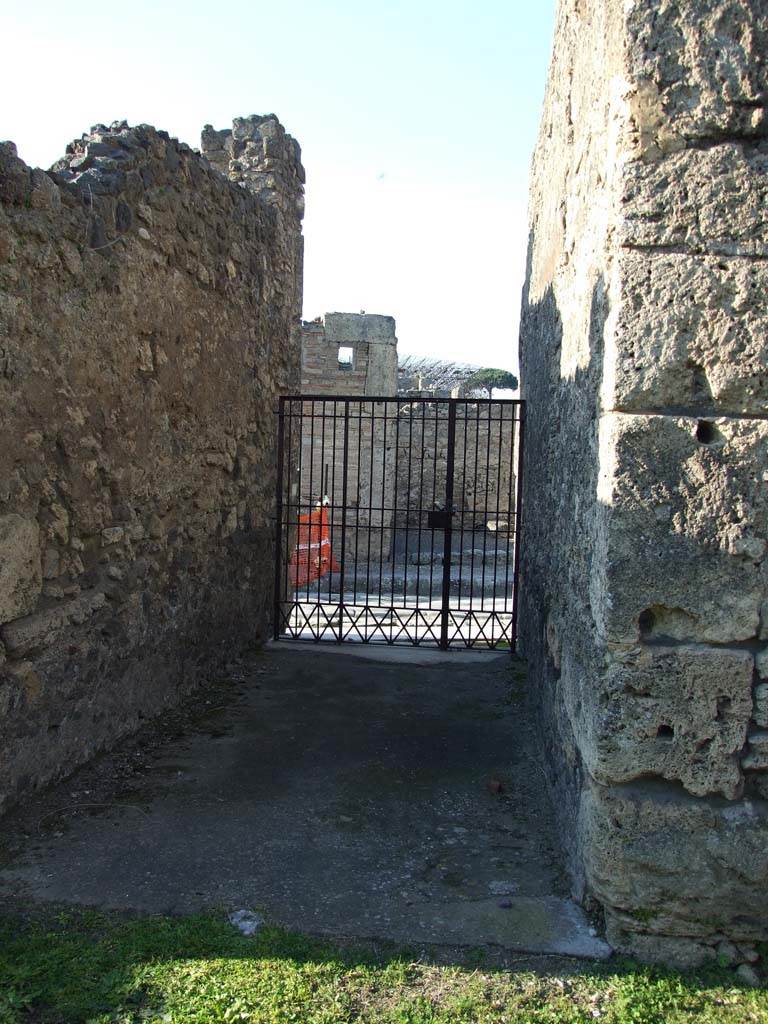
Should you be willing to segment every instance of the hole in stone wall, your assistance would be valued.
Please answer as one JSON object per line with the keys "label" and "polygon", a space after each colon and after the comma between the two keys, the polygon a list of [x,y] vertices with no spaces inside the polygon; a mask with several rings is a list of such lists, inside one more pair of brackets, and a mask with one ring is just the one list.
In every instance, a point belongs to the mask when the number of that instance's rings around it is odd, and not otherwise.
{"label": "hole in stone wall", "polygon": [[647,635],[651,633],[655,624],[655,617],[653,611],[650,609],[645,609],[640,615],[638,619],[638,623],[641,635]]}
{"label": "hole in stone wall", "polygon": [[352,346],[339,346],[338,351],[338,365],[340,369],[347,370],[353,369],[354,350]]}
{"label": "hole in stone wall", "polygon": [[690,639],[696,627],[697,618],[684,609],[657,604],[650,607],[641,612],[638,618],[638,623],[640,638],[648,640],[660,637],[670,637],[675,639],[684,640]]}
{"label": "hole in stone wall", "polygon": [[692,397],[695,402],[703,402],[711,400],[712,396],[705,370],[702,366],[690,360],[686,365],[691,372],[691,383]]}
{"label": "hole in stone wall", "polygon": [[657,730],[657,738],[661,739],[670,740],[674,738],[674,728],[667,724],[661,724]]}
{"label": "hole in stone wall", "polygon": [[717,709],[716,719],[720,720],[721,719],[730,712],[732,704],[731,698],[726,696],[719,696],[716,703]]}
{"label": "hole in stone wall", "polygon": [[711,445],[722,441],[722,436],[718,430],[712,422],[704,420],[698,420],[695,437],[700,443],[706,445]]}

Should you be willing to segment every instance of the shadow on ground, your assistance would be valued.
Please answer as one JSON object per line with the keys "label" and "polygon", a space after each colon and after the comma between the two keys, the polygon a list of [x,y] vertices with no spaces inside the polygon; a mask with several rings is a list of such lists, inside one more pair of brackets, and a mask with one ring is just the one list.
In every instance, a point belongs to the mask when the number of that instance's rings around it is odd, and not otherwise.
{"label": "shadow on ground", "polygon": [[3,865],[0,875],[6,905],[50,903],[154,914],[186,914],[213,909],[255,908],[274,924],[312,934],[464,948],[491,945],[503,950],[599,957],[609,952],[567,896],[533,732],[525,711],[520,666],[505,655],[463,655],[429,664],[365,661],[352,652],[308,646],[298,651],[278,647],[247,661],[197,699],[197,708],[147,744],[140,741],[84,770],[9,821],[3,837]]}

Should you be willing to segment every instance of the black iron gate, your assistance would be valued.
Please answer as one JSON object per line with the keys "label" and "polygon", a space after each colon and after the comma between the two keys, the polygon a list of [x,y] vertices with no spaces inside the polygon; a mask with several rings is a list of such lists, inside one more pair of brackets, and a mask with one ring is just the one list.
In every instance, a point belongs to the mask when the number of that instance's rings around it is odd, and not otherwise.
{"label": "black iron gate", "polygon": [[475,648],[514,647],[516,640],[524,402],[513,400],[442,399],[414,397],[382,398],[319,395],[281,397],[278,413],[278,468],[274,632],[276,638]]}

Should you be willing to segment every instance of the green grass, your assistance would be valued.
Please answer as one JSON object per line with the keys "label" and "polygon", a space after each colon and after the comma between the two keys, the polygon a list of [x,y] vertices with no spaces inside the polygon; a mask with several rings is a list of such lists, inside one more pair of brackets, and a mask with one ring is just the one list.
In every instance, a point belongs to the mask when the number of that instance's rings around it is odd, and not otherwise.
{"label": "green grass", "polygon": [[244,938],[219,915],[199,915],[181,919],[157,917],[131,919],[87,912],[71,913],[31,921],[0,915],[0,1024],[142,1024],[173,1021],[187,1024],[341,1024],[354,1021],[387,1024],[573,1024],[717,1024],[721,1022],[768,1022],[768,991],[744,988],[725,970],[687,976],[623,962],[542,973],[494,969],[474,950],[468,963],[448,966],[416,959],[404,952],[342,948],[273,928],[264,928],[255,938]]}

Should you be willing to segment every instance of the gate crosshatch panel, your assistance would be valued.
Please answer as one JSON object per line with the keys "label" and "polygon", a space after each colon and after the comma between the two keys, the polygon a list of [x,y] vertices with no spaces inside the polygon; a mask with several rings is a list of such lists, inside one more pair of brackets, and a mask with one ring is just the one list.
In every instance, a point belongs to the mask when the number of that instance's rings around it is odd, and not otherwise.
{"label": "gate crosshatch panel", "polygon": [[451,647],[514,649],[516,638],[524,402],[515,400],[290,396],[281,398],[278,413],[278,473],[274,625],[275,638]]}

